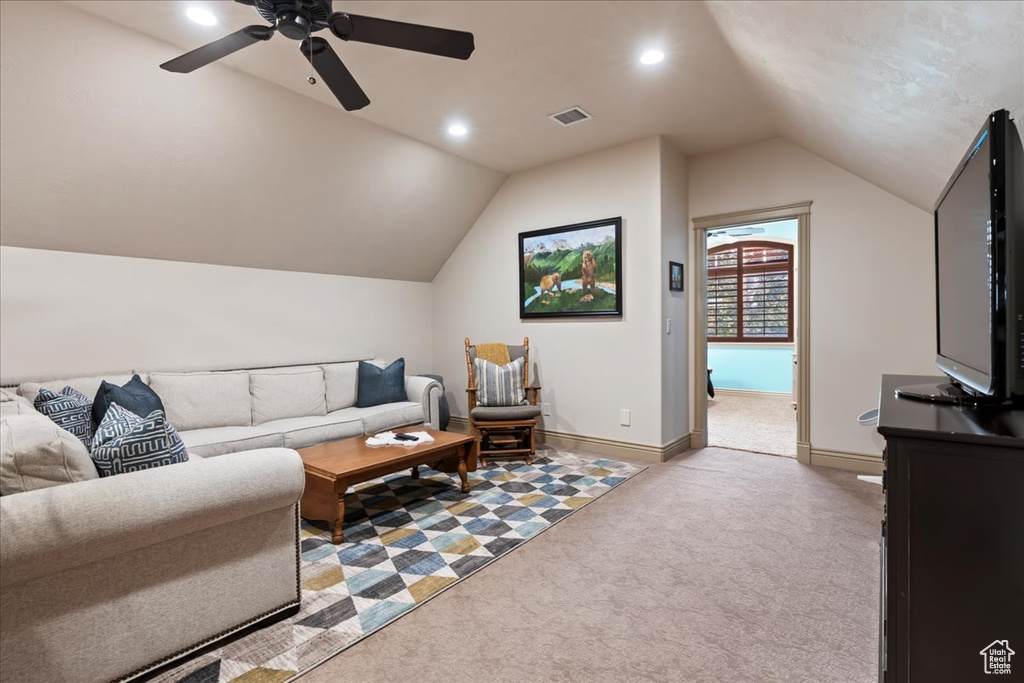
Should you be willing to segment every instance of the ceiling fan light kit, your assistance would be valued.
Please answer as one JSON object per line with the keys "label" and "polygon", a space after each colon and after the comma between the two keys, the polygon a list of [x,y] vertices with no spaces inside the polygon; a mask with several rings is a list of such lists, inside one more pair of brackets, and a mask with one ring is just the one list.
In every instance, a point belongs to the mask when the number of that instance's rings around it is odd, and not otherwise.
{"label": "ceiling fan light kit", "polygon": [[[271,39],[276,32],[300,43],[300,51],[343,107],[349,111],[361,109],[371,102],[327,40],[311,35],[326,28],[341,40],[359,42],[465,60],[469,58],[475,48],[473,34],[466,32],[376,18],[333,11],[333,0],[235,0],[253,7],[271,25],[251,25],[160,65],[165,70],[178,73],[189,73],[253,44]],[[314,85],[315,79],[310,75],[309,82]]]}

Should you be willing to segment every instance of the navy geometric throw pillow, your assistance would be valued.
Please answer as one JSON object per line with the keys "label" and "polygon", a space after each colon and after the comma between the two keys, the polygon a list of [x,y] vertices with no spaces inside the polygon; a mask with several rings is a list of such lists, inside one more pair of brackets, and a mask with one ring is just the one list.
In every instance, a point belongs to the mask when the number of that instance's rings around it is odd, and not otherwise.
{"label": "navy geometric throw pillow", "polygon": [[111,403],[93,438],[91,455],[100,477],[184,462],[188,459],[184,445],[174,428],[166,421],[163,411],[157,410],[142,418],[115,403]]}
{"label": "navy geometric throw pillow", "polygon": [[92,405],[92,400],[69,386],[65,386],[59,393],[45,388],[40,390],[34,402],[35,409],[50,418],[56,424],[80,439],[87,449],[90,447],[93,434],[93,428],[91,411]]}

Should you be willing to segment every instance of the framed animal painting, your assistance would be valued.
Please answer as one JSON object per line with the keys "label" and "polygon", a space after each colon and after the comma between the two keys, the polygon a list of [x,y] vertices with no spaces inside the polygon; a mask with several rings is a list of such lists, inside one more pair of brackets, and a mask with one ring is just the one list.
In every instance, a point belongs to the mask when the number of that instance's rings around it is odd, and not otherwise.
{"label": "framed animal painting", "polygon": [[519,233],[520,275],[520,317],[525,319],[585,316],[621,316],[623,299],[622,254],[622,218],[617,217],[608,219],[527,232]]}

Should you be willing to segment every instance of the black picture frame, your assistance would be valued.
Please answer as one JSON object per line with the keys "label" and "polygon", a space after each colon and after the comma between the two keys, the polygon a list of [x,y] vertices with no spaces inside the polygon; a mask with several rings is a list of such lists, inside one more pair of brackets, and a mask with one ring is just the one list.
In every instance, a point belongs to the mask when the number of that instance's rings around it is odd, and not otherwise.
{"label": "black picture frame", "polygon": [[[591,317],[622,317],[623,311],[622,217],[604,219],[519,233],[518,240],[520,319]],[[593,273],[586,275],[583,259],[586,251],[591,252]]]}
{"label": "black picture frame", "polygon": [[685,280],[684,279],[684,265],[681,263],[670,261],[669,264],[669,290],[682,292],[684,289]]}

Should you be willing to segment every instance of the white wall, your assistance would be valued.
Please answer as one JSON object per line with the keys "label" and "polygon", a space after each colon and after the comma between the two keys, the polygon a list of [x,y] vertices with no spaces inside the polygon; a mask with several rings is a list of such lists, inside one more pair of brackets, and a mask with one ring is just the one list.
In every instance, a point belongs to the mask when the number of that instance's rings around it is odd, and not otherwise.
{"label": "white wall", "polygon": [[[684,270],[690,268],[688,256],[688,170],[686,158],[662,138],[661,143],[661,266],[662,317],[660,331],[662,342],[662,442],[667,444],[690,433],[688,348],[689,350],[688,292],[673,292],[668,289],[668,262],[673,261],[684,264]],[[669,318],[673,322],[670,335],[666,322]]]}
{"label": "white wall", "polygon": [[[434,280],[434,370],[444,375],[454,414],[466,415],[464,337],[480,342],[513,341],[530,336],[532,364],[538,368],[537,379],[544,387],[541,400],[551,404],[553,414],[542,422],[547,429],[653,445],[662,445],[660,373],[661,339],[657,332],[660,325],[664,266],[661,252],[660,139],[651,138],[516,174],[507,180]],[[623,217],[624,316],[620,319],[520,321],[518,306],[518,232],[619,216]],[[619,409],[632,410],[632,427],[619,426]]]}
{"label": "white wall", "polygon": [[375,355],[388,359],[405,356],[409,373],[429,372],[432,357],[430,284],[222,266],[7,247],[0,247],[0,384],[12,384],[28,379],[61,378],[127,370],[224,368],[338,360]]}
{"label": "white wall", "polygon": [[784,140],[776,139],[690,159],[689,200],[691,218],[733,211],[752,210],[812,199],[810,226],[810,299],[811,447],[858,452],[880,452],[871,430],[857,425],[856,415],[877,405],[881,373],[934,374],[935,334],[932,218],[930,214]]}

